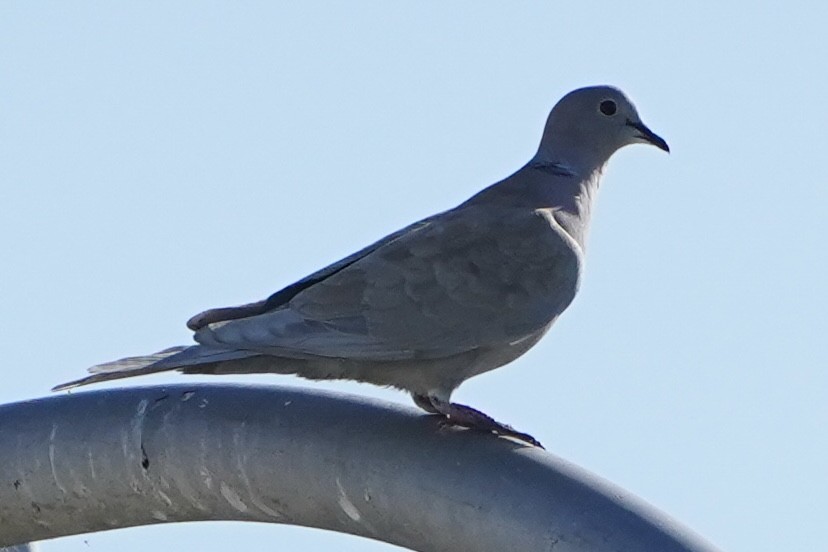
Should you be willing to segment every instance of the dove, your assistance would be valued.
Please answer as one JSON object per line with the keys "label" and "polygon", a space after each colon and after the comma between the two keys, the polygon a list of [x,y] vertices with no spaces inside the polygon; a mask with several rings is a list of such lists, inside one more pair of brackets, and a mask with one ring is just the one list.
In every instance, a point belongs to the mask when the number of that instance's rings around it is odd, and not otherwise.
{"label": "dove", "polygon": [[456,207],[414,223],[252,304],[207,310],[191,318],[186,324],[194,333],[195,345],[174,347],[149,355],[125,358],[89,368],[89,376],[54,387],[56,391],[109,380],[175,370],[185,374],[293,374],[312,380],[344,379],[397,388],[410,393],[416,405],[427,412],[442,416],[445,424],[474,429],[540,446],[537,440],[469,406],[450,402],[453,391],[465,380],[511,363],[535,345],[574,300],[582,275],[585,247],[594,201],[607,162],[618,149],[631,144],[649,144],[669,153],[668,144],[643,123],[633,103],[617,87],[594,85],[567,93],[550,111],[536,155],[515,173],[483,190]]}

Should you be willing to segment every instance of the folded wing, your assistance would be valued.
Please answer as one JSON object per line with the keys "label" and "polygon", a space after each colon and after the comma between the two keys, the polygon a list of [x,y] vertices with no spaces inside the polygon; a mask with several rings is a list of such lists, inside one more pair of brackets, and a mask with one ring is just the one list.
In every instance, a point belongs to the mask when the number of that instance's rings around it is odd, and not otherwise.
{"label": "folded wing", "polygon": [[540,330],[556,318],[572,300],[577,289],[581,254],[549,216],[523,209],[503,210],[471,206],[450,211],[417,223],[289,287],[261,303],[260,312],[249,317],[250,310],[238,312],[246,317],[212,321],[200,325],[195,337],[203,345],[300,358],[317,356],[361,360],[399,360],[415,358],[441,358],[478,348],[513,342]]}

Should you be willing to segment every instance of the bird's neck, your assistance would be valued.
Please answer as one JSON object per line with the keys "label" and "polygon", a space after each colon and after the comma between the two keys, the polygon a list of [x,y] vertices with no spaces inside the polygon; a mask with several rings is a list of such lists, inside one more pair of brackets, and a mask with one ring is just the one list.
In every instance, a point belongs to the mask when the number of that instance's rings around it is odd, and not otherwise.
{"label": "bird's neck", "polygon": [[578,243],[582,250],[585,249],[594,200],[596,196],[605,164],[585,163],[571,156],[544,156],[538,153],[524,169],[549,174],[548,181],[541,186],[544,202],[553,211],[554,217],[563,229]]}
{"label": "bird's neck", "polygon": [[493,205],[499,208],[514,207],[525,209],[550,211],[562,229],[575,240],[582,250],[585,248],[593,201],[597,193],[604,164],[593,166],[568,159],[561,156],[543,156],[539,153],[525,166],[509,177],[483,190],[458,207],[463,208],[468,206]]}
{"label": "bird's neck", "polygon": [[577,183],[573,185],[568,194],[563,195],[559,205],[553,214],[554,217],[565,231],[577,242],[583,251],[585,250],[594,202],[600,183],[602,168],[598,168],[584,178],[579,178]]}

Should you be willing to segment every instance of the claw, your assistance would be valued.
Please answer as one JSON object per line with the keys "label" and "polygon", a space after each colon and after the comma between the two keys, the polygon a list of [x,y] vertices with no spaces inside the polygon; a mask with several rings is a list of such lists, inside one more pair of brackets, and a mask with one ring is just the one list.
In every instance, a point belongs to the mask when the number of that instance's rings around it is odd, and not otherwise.
{"label": "claw", "polygon": [[445,416],[443,423],[447,425],[459,426],[495,434],[500,436],[509,437],[545,450],[541,443],[529,434],[517,431],[510,426],[498,422],[484,413],[469,406],[448,402],[435,397],[428,397],[429,402],[435,411]]}

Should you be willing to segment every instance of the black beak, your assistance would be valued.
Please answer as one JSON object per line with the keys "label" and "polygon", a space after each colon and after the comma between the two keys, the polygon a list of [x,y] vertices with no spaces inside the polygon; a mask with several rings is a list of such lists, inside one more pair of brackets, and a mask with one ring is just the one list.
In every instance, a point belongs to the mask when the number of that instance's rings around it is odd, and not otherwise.
{"label": "black beak", "polygon": [[638,137],[643,139],[662,150],[669,153],[670,149],[665,140],[650,130],[647,126],[640,122],[635,122],[628,119],[626,123],[628,127],[630,126],[638,131]]}

